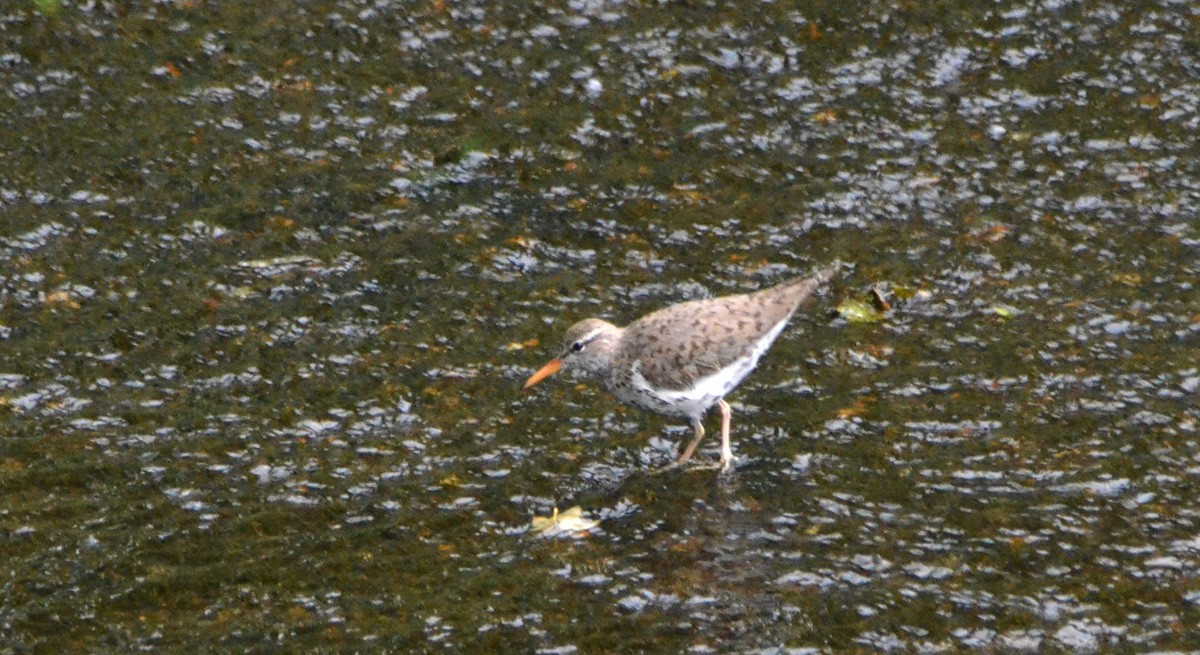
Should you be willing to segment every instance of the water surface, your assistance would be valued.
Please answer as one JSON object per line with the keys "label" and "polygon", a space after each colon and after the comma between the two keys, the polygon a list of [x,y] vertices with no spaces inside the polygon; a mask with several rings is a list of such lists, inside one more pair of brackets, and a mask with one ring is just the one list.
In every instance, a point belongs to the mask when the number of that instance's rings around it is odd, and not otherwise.
{"label": "water surface", "polygon": [[[656,4],[578,0],[533,6],[486,3],[317,0],[274,9],[248,4],[65,3],[50,16],[18,3],[0,14],[0,454],[0,651],[15,652],[182,650],[469,652],[1135,652],[1200,650],[1200,409],[1198,257],[1200,66],[1194,4],[1113,2]],[[737,471],[646,475],[687,438],[687,428],[619,406],[596,385],[552,379],[527,396],[517,391],[572,321],[595,314],[621,323],[678,300],[757,289],[837,260],[852,265],[819,304],[798,320],[732,397]],[[587,539],[536,537],[529,518],[575,504],[602,523]],[[831,315],[843,299],[869,299],[872,286],[894,305],[879,323],[854,323]],[[714,438],[698,457],[716,458]]]}

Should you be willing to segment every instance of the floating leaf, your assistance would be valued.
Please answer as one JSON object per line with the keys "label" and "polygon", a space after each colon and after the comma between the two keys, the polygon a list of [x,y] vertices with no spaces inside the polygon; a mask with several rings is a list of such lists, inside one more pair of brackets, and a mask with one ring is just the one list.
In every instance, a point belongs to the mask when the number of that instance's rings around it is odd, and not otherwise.
{"label": "floating leaf", "polygon": [[535,246],[540,243],[537,239],[523,235],[519,235],[506,240],[507,244],[518,246],[525,249],[533,248]]}
{"label": "floating leaf", "polygon": [[844,301],[836,307],[839,315],[849,322],[865,323],[869,323],[882,321],[884,317],[883,313],[876,309],[872,303],[859,300],[850,299]]}
{"label": "floating leaf", "polygon": [[69,293],[65,291],[59,290],[47,294],[44,299],[44,304],[48,306],[66,307],[72,309],[77,309],[81,306],[77,301],[73,299]]}
{"label": "floating leaf", "polygon": [[846,419],[852,418],[860,415],[866,411],[866,403],[860,398],[854,405],[847,407],[838,410],[837,415],[839,418]]}
{"label": "floating leaf", "polygon": [[33,4],[42,15],[55,16],[60,12],[62,5],[62,0],[33,0]]}
{"label": "floating leaf", "polygon": [[972,233],[970,237],[979,242],[988,242],[993,243],[1005,239],[1012,230],[1007,226],[1002,224],[998,224],[985,227]]}
{"label": "floating leaf", "polygon": [[812,116],[814,122],[825,124],[832,124],[837,122],[837,115],[835,111],[831,109],[818,112]]}
{"label": "floating leaf", "polygon": [[997,315],[1006,319],[1016,316],[1019,312],[1014,308],[1004,305],[995,305],[990,309]]}
{"label": "floating leaf", "polygon": [[599,525],[598,521],[584,517],[581,507],[575,506],[561,512],[555,507],[551,516],[547,517],[534,516],[531,521],[531,530],[538,534],[545,535],[557,533],[569,533],[575,536],[580,536]]}
{"label": "floating leaf", "polygon": [[532,338],[524,342],[512,342],[503,347],[508,351],[517,351],[532,347],[538,346],[540,342],[537,338]]}

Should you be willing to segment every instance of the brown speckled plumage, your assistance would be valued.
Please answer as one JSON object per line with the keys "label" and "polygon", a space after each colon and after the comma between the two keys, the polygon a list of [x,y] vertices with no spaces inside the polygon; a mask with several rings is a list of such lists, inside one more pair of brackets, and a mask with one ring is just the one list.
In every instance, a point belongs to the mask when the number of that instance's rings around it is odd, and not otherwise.
{"label": "brown speckled plumage", "polygon": [[649,314],[626,327],[613,363],[613,375],[627,372],[634,361],[641,361],[641,374],[654,387],[668,390],[680,390],[748,355],[754,343],[781,321],[789,318],[819,285],[816,277],[794,281],[753,293],[679,303]]}
{"label": "brown speckled plumage", "polygon": [[660,414],[689,419],[697,434],[679,461],[687,461],[703,433],[701,416],[716,403],[722,410],[722,467],[727,469],[732,460],[728,439],[729,408],[722,398],[750,372],[796,310],[834,274],[832,266],[809,278],[799,279],[753,293],[686,302],[660,309],[622,328],[595,318],[578,322],[567,330],[560,355],[526,382],[526,389],[562,367],[584,375],[598,376],[619,400]]}

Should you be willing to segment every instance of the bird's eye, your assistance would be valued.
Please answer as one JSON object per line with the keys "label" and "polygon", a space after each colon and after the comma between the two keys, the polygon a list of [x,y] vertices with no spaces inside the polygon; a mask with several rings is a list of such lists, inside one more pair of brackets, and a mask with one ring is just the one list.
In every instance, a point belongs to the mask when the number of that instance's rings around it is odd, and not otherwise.
{"label": "bird's eye", "polygon": [[572,344],[570,348],[571,352],[578,352],[582,351],[584,347],[584,342],[578,341]]}

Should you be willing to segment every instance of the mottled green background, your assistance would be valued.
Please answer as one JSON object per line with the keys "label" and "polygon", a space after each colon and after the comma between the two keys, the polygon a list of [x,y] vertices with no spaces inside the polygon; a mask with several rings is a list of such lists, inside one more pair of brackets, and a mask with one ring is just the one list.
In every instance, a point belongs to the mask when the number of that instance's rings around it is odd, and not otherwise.
{"label": "mottled green background", "polygon": [[[1194,2],[671,2],[583,0],[543,3],[429,1],[95,2],[0,4],[0,652],[879,652],[1200,650],[1200,357],[1200,152],[1200,11]],[[738,470],[650,476],[687,429],[619,406],[598,387],[555,378],[525,397],[517,390],[572,321],[592,314],[623,322],[670,302],[762,287],[837,259],[855,268],[780,340],[732,400]],[[586,539],[540,539],[526,532],[530,517],[578,503],[602,528]],[[843,299],[866,299],[873,285],[895,305],[881,323],[852,323],[831,315]]]}

